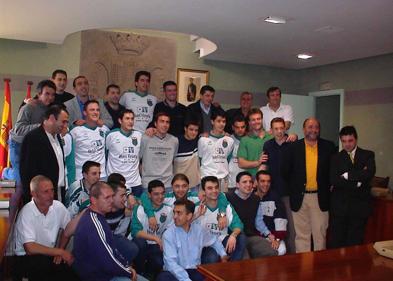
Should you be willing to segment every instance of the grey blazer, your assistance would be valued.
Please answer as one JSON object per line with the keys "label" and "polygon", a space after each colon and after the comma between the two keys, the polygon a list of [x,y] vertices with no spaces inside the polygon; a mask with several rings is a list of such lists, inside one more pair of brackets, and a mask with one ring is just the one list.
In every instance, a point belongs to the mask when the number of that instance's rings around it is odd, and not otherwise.
{"label": "grey blazer", "polygon": [[[74,123],[75,121],[79,119],[83,119],[82,116],[78,102],[76,97],[64,103],[66,107],[69,114],[69,123],[70,125]],[[110,114],[109,113],[104,105],[104,103],[102,99],[98,99],[98,100],[100,107],[100,117],[103,121],[106,126],[110,129],[113,127],[113,121]]]}

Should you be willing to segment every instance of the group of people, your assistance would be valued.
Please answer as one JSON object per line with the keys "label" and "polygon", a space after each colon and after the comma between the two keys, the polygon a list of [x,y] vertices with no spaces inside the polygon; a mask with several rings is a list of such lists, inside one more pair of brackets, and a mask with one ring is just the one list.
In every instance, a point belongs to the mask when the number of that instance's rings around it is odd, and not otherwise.
{"label": "group of people", "polygon": [[289,132],[294,116],[291,106],[282,104],[280,88],[274,87],[267,89],[268,104],[259,109],[252,106],[252,94],[244,91],[240,96],[240,107],[224,111],[214,99],[215,89],[209,85],[201,86],[199,100],[187,107],[177,102],[177,84],[171,80],[163,83],[164,99],[161,103],[149,92],[150,72],[140,71],[135,74],[135,89],[121,93],[119,85],[111,84],[106,88],[105,101],[90,96],[87,76],[77,76],[73,82],[75,95],[65,92],[68,74],[63,70],[55,70],[50,80],[41,81],[37,87],[37,96],[21,106],[10,140],[11,169],[5,171],[4,175],[17,180],[22,185],[24,206],[18,216],[15,234],[19,273],[27,275],[30,280],[47,280],[56,277],[60,280],[172,280],[204,280],[196,268],[201,263],[224,262],[326,249],[326,229],[330,226],[332,248],[361,244],[370,208],[370,181],[375,173],[374,153],[357,147],[357,132],[353,126],[343,127],[339,134],[343,150],[337,153],[333,143],[320,137],[320,122],[311,116],[303,122],[304,138],[298,140],[298,136]]}

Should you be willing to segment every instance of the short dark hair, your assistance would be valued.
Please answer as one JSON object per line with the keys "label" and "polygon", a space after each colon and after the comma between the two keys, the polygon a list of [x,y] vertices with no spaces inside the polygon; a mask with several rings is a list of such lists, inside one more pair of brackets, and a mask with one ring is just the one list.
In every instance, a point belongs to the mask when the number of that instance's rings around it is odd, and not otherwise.
{"label": "short dark hair", "polygon": [[219,181],[217,177],[215,176],[206,176],[201,179],[201,186],[202,190],[205,190],[206,183],[209,182],[217,183],[219,187]]}
{"label": "short dark hair", "polygon": [[217,117],[221,117],[226,119],[226,114],[224,110],[220,108],[219,108],[216,110],[212,111],[211,116],[211,118],[209,118],[213,121],[216,120]]}
{"label": "short dark hair", "polygon": [[84,104],[83,109],[83,111],[86,111],[89,105],[93,103],[98,104],[96,105],[100,106],[99,102],[96,100],[89,100]]}
{"label": "short dark hair", "polygon": [[67,115],[69,114],[64,105],[52,105],[45,111],[44,120],[48,120],[52,114],[54,116],[56,120],[57,120],[61,112],[63,111],[67,113]]}
{"label": "short dark hair", "polygon": [[252,178],[251,172],[250,174],[248,171],[241,171],[243,172],[239,172],[236,177],[236,181],[238,184],[243,176],[248,176]]}
{"label": "short dark hair", "polygon": [[358,137],[357,132],[354,126],[350,125],[351,126],[346,126],[341,129],[339,133],[339,137],[341,138],[343,136],[353,135],[355,138],[356,140]]}
{"label": "short dark hair", "polygon": [[57,70],[53,71],[51,78],[54,79],[55,79],[56,75],[58,74],[62,74],[66,76],[67,79],[67,72],[65,70],[59,69],[55,69]]}
{"label": "short dark hair", "polygon": [[107,95],[110,89],[111,88],[115,88],[119,90],[120,92],[120,88],[119,85],[113,84],[109,84],[106,88],[106,93]]}
{"label": "short dark hair", "polygon": [[270,93],[271,93],[277,90],[279,91],[281,97],[281,91],[279,87],[274,86],[269,88],[268,89],[266,92],[267,97],[269,98]]}
{"label": "short dark hair", "polygon": [[261,118],[263,118],[263,114],[261,110],[258,108],[251,108],[247,116],[247,121],[250,121],[250,116],[256,114],[260,114],[261,116]]}
{"label": "short dark hair", "polygon": [[36,88],[37,92],[41,94],[44,88],[44,87],[48,87],[54,89],[56,92],[56,86],[54,82],[50,80],[43,80],[39,82]]}
{"label": "short dark hair", "polygon": [[161,187],[165,190],[165,186],[163,182],[159,180],[153,180],[148,183],[148,192],[150,193],[152,192],[154,188]]}
{"label": "short dark hair", "polygon": [[185,206],[185,207],[187,214],[192,213],[190,214],[194,214],[195,208],[195,204],[191,201],[187,199],[179,199],[174,202],[174,206]]}
{"label": "short dark hair", "polygon": [[231,125],[234,125],[235,122],[245,122],[246,124],[246,120],[245,118],[242,114],[238,114],[237,116],[236,114],[233,120]]}
{"label": "short dark hair", "polygon": [[284,126],[285,128],[285,120],[283,118],[279,117],[276,117],[272,119],[270,123],[271,128],[273,127],[273,123],[282,123]]}
{"label": "short dark hair", "polygon": [[81,78],[83,78],[87,79],[86,76],[80,75],[78,75],[78,76],[74,78],[73,83],[74,84],[72,84],[75,89],[76,83],[76,81]]}
{"label": "short dark hair", "polygon": [[107,181],[109,183],[126,183],[126,180],[124,176],[119,173],[113,173],[108,176]]}
{"label": "short dark hair", "polygon": [[162,112],[158,112],[154,117],[154,122],[158,122],[156,121],[160,118],[158,117],[164,116],[168,117],[170,120],[170,116],[167,112],[161,111]]}
{"label": "short dark hair", "polygon": [[112,189],[111,186],[106,183],[102,181],[98,181],[92,185],[89,193],[90,197],[94,197],[94,198],[98,199],[102,192],[101,192],[103,188],[108,188]]}
{"label": "short dark hair", "polygon": [[179,173],[177,174],[175,174],[171,182],[171,185],[173,185],[175,181],[180,180],[187,182],[187,184],[189,184],[189,180],[187,176],[185,174]]}
{"label": "short dark hair", "polygon": [[263,170],[259,170],[256,174],[255,178],[257,179],[255,180],[258,180],[260,175],[266,175],[270,176],[271,179],[271,173],[269,171]]}
{"label": "short dark hair", "polygon": [[119,119],[123,119],[124,115],[130,113],[134,115],[132,116],[135,116],[134,112],[130,109],[125,109],[121,111],[119,115]]}
{"label": "short dark hair", "polygon": [[112,182],[108,181],[107,184],[111,187],[115,194],[120,188],[127,190],[126,186],[123,183],[119,182]]}
{"label": "short dark hair", "polygon": [[171,86],[172,85],[177,87],[177,85],[174,81],[168,80],[170,81],[165,81],[163,84],[163,89],[165,90],[167,86]]}
{"label": "short dark hair", "polygon": [[136,72],[135,76],[135,80],[133,81],[137,82],[141,76],[147,76],[149,79],[150,81],[151,77],[151,73],[147,71],[139,71],[137,72]]}
{"label": "short dark hair", "polygon": [[191,125],[198,126],[199,129],[200,127],[200,121],[196,118],[186,118],[186,120],[184,122],[184,127],[187,127]]}
{"label": "short dark hair", "polygon": [[92,167],[96,167],[100,168],[100,163],[93,161],[89,161],[91,160],[87,161],[83,164],[82,169],[82,173],[88,173],[89,169]]}
{"label": "short dark hair", "polygon": [[209,85],[205,85],[201,87],[200,92],[201,95],[205,94],[205,92],[209,91],[215,93],[215,89],[211,86]]}

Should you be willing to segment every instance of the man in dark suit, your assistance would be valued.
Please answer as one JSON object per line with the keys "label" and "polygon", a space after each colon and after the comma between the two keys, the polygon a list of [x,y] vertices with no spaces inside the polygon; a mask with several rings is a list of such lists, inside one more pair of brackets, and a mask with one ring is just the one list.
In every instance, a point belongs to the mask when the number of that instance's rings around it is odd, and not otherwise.
{"label": "man in dark suit", "polygon": [[283,153],[282,170],[281,170],[283,178],[289,189],[290,203],[293,216],[296,235],[295,242],[296,248],[296,252],[306,252],[311,250],[311,235],[313,238],[314,250],[322,250],[326,248],[326,232],[328,225],[328,211],[329,207],[330,185],[329,179],[330,159],[335,150],[334,144],[319,137],[320,129],[320,124],[318,120],[314,118],[309,118],[304,121],[303,126],[304,138],[290,145]]}
{"label": "man in dark suit", "polygon": [[37,175],[42,175],[48,177],[52,182],[55,189],[55,199],[61,201],[64,199],[66,182],[63,145],[63,141],[59,134],[67,128],[68,124],[68,113],[65,108],[58,105],[53,105],[46,111],[42,125],[28,133],[25,137],[22,143],[20,159],[20,168],[21,180],[23,188],[23,198],[24,204],[28,203],[31,199],[29,185],[32,178]]}
{"label": "man in dark suit", "polygon": [[376,170],[374,152],[357,147],[357,134],[356,129],[352,126],[347,126],[342,128],[339,134],[343,149],[333,157],[331,163],[330,178],[333,186],[330,209],[331,219],[331,245],[336,248],[362,244],[367,220],[371,212],[370,180],[374,177]]}
{"label": "man in dark suit", "polygon": [[222,107],[213,104],[214,96],[215,92],[214,88],[208,85],[201,87],[200,94],[201,99],[194,103],[189,105],[187,109],[187,115],[186,113],[187,118],[194,120],[198,120],[199,124],[201,124],[199,133],[209,133],[212,128],[211,119],[212,112],[216,111]]}

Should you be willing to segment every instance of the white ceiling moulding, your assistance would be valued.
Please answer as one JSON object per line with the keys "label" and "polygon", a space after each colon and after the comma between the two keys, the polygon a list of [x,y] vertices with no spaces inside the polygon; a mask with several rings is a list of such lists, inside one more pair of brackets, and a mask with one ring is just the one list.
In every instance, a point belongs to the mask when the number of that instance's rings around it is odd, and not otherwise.
{"label": "white ceiling moulding", "polygon": [[190,35],[190,41],[195,42],[194,53],[199,53],[199,58],[201,58],[206,56],[214,52],[218,49],[217,45],[213,42],[205,38],[197,36],[198,35]]}

